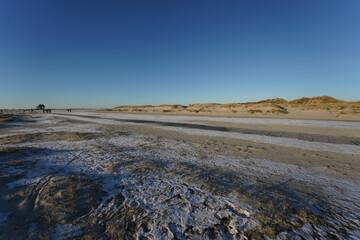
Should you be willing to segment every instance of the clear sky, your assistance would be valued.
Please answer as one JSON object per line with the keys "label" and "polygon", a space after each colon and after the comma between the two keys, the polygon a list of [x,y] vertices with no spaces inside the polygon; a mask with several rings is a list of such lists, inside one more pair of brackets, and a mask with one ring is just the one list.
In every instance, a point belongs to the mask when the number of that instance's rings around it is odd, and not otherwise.
{"label": "clear sky", "polygon": [[207,102],[236,102],[253,101],[277,97],[292,99],[304,96],[328,95],[345,100],[360,100],[360,0],[226,0],[163,0],[122,0],[112,1],[72,0],[44,1],[32,0],[0,0],[0,108],[31,108],[40,103],[52,108],[63,107],[112,107],[128,104],[183,104]]}

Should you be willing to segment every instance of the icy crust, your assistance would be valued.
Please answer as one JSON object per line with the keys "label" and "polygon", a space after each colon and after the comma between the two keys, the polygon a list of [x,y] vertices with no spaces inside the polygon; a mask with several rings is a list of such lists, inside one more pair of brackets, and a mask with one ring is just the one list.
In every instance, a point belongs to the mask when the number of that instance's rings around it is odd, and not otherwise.
{"label": "icy crust", "polygon": [[103,205],[92,214],[100,217],[108,212],[115,211],[119,206],[116,204],[117,200],[115,196],[119,194],[116,187],[123,189],[121,192],[124,199],[122,204],[134,207],[139,207],[145,210],[146,215],[137,221],[143,222],[150,217],[146,229],[141,229],[137,234],[138,237],[147,237],[151,239],[166,239],[171,238],[185,239],[186,231],[190,230],[199,234],[203,233],[208,229],[215,229],[217,225],[220,225],[223,219],[229,219],[228,227],[231,232],[230,236],[224,231],[219,232],[220,237],[232,239],[231,235],[241,234],[245,230],[252,229],[260,224],[250,217],[254,212],[249,205],[228,197],[215,196],[203,191],[198,186],[184,183],[175,179],[165,179],[158,176],[152,176],[145,177],[139,181],[138,177],[127,175],[118,183],[113,186],[106,186],[110,193]]}
{"label": "icy crust", "polygon": [[[260,223],[251,217],[256,211],[249,205],[239,201],[232,196],[218,196],[202,190],[200,186],[189,184],[175,176],[169,176],[156,173],[145,173],[137,174],[131,172],[137,167],[119,167],[116,173],[108,174],[107,165],[119,161],[123,162],[148,159],[153,159],[163,167],[171,170],[177,162],[183,162],[239,172],[239,176],[244,175],[254,176],[263,175],[282,175],[283,178],[300,180],[312,185],[316,185],[330,196],[338,211],[347,216],[344,220],[338,220],[340,225],[352,218],[354,222],[360,217],[357,203],[360,190],[358,185],[348,181],[328,178],[325,174],[315,174],[308,170],[289,164],[275,163],[270,161],[258,159],[247,160],[220,156],[208,156],[206,160],[200,159],[191,153],[195,152],[192,146],[185,143],[180,144],[175,141],[166,141],[159,143],[167,149],[145,151],[135,150],[140,146],[151,146],[155,143],[147,136],[135,135],[133,136],[123,136],[110,139],[102,139],[72,143],[66,142],[54,143],[28,144],[34,147],[41,147],[53,152],[45,156],[38,155],[41,160],[37,162],[35,171],[28,173],[26,178],[13,182],[7,186],[11,188],[37,183],[44,177],[50,174],[64,174],[69,173],[84,174],[94,177],[103,182],[104,189],[108,194],[99,207],[91,214],[99,218],[118,208],[116,197],[120,192],[123,198],[121,204],[144,209],[146,213],[140,221],[144,221],[145,217],[152,219],[148,224],[147,231],[141,230],[137,233],[137,237],[146,236],[153,239],[178,237],[183,236],[187,229],[191,228],[193,232],[201,233],[220,224],[221,219],[229,219],[228,230],[218,232],[220,238],[228,238],[232,236],[239,236],[246,230],[255,228]],[[285,232],[279,235],[280,240],[297,236],[306,237],[314,231],[318,232],[323,229],[320,225],[319,230],[314,230],[315,226],[311,225],[291,232]],[[185,149],[189,154],[185,157],[178,154]],[[65,227],[65,233],[57,233],[53,236],[63,236],[68,233]],[[96,146],[100,147],[100,153],[95,152]],[[111,152],[112,148],[116,149],[120,152]],[[14,172],[16,169],[8,170]],[[227,232],[231,233],[228,237]]]}

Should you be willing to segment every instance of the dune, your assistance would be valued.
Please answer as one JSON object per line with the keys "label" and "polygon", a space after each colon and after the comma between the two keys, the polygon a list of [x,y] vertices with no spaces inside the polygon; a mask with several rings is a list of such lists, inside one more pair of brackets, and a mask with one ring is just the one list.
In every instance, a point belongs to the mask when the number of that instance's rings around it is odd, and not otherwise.
{"label": "dune", "polygon": [[186,105],[188,106],[177,104],[164,104],[155,106],[149,105],[130,106],[126,105],[116,107],[110,111],[113,112],[138,113],[156,113],[190,115],[194,114],[199,115],[217,116],[238,117],[260,117],[306,119],[342,120],[360,121],[360,101],[346,101],[328,96],[319,96],[315,97],[302,97],[297,99],[289,100],[281,98],[266,99],[255,102],[233,103],[227,103],[223,104],[217,103],[197,103]]}
{"label": "dune", "polygon": [[343,104],[348,102],[341,100],[328,96],[319,96],[317,97],[308,98],[310,97],[304,97],[290,101],[288,102],[291,104],[297,104],[309,105],[313,105],[332,104]]}

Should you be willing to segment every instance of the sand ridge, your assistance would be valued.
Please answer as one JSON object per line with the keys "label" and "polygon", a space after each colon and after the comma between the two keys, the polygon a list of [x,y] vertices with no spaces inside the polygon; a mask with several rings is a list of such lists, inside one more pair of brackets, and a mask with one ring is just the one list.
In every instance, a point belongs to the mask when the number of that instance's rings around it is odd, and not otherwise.
{"label": "sand ridge", "polygon": [[351,102],[341,100],[327,96],[309,98],[305,97],[289,101],[279,98],[263,100],[257,102],[235,103],[222,104],[216,103],[207,103],[183,105],[169,105],[165,104],[156,106],[150,105],[128,106],[129,105],[120,106],[110,109],[99,110],[104,111],[128,113],[178,114],[187,115],[225,116],[232,117],[247,117],[251,116],[262,117],[290,118],[299,119],[339,120],[360,121],[360,101],[355,101]]}

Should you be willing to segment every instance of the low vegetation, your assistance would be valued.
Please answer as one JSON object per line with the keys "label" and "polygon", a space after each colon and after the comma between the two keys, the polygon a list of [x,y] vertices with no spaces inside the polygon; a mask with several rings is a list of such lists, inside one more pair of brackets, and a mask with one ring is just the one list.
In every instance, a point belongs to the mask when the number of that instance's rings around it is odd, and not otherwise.
{"label": "low vegetation", "polygon": [[326,112],[335,114],[335,116],[360,114],[360,101],[351,102],[342,100],[327,96],[321,96],[317,97],[304,97],[290,101],[280,98],[268,99],[255,102],[221,104],[217,103],[212,103],[190,104],[188,106],[180,105],[169,105],[165,104],[156,106],[151,105],[133,106],[118,106],[111,111],[120,112],[129,112],[174,113],[185,113],[200,114],[217,113],[221,114],[250,115],[254,114],[271,115],[281,115],[290,113],[295,110],[299,110],[303,112],[316,111]]}

